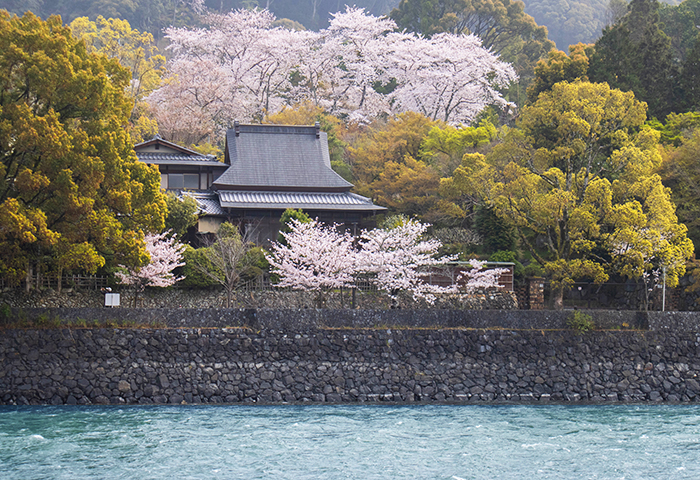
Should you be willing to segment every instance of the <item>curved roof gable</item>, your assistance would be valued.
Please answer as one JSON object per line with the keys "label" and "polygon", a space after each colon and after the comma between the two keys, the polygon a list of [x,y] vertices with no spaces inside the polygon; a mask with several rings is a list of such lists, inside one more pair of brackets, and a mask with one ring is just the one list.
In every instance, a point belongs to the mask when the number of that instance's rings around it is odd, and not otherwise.
{"label": "curved roof gable", "polygon": [[139,160],[147,164],[180,165],[189,165],[208,166],[225,168],[226,165],[218,161],[214,155],[204,155],[195,151],[165,140],[158,135],[152,139],[135,145],[134,149]]}

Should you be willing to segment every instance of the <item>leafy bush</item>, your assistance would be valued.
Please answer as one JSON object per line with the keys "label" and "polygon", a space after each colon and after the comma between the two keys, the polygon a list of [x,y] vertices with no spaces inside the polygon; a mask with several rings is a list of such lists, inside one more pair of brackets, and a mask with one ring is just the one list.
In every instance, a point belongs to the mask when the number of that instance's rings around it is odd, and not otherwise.
{"label": "leafy bush", "polygon": [[577,331],[578,334],[583,334],[595,329],[595,325],[590,315],[589,315],[577,310],[574,313],[568,321],[569,327]]}
{"label": "leafy bush", "polygon": [[545,273],[543,268],[536,262],[533,262],[524,267],[523,274],[525,278],[532,277],[543,277]]}
{"label": "leafy bush", "polygon": [[270,266],[266,256],[266,251],[261,247],[252,247],[246,254],[244,259],[241,263],[240,281],[243,283],[251,281],[264,274],[269,272]]}
{"label": "leafy bush", "polygon": [[196,249],[188,245],[183,253],[185,264],[182,268],[181,274],[185,276],[184,280],[180,281],[180,286],[187,287],[202,288],[206,288],[219,285],[219,283],[202,273],[201,270],[195,267],[195,264],[208,265],[210,271],[215,271],[214,266],[207,260],[203,250],[208,247]]}
{"label": "leafy bush", "polygon": [[525,270],[524,266],[518,261],[516,252],[508,250],[500,250],[490,255],[488,260],[491,262],[507,262],[514,263],[514,274],[517,279],[523,278]]}

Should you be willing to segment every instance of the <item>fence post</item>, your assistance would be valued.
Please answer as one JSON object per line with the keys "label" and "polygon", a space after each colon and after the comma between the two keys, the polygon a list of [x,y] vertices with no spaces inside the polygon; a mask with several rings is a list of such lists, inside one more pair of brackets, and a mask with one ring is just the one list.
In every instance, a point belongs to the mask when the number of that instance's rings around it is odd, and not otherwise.
{"label": "fence post", "polygon": [[541,277],[532,277],[528,279],[528,301],[530,310],[544,310],[544,279]]}

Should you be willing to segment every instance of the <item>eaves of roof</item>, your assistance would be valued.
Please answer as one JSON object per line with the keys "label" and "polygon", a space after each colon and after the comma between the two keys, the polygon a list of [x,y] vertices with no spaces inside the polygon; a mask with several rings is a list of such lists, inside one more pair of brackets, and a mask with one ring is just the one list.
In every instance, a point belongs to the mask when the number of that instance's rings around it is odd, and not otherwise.
{"label": "eaves of roof", "polygon": [[365,197],[348,192],[332,193],[306,192],[267,192],[245,191],[218,191],[221,207],[228,208],[255,209],[285,209],[290,208],[308,210],[336,210],[359,211],[382,211],[387,209],[373,204],[371,200]]}
{"label": "eaves of roof", "polygon": [[229,166],[225,164],[212,159],[212,157],[200,157],[184,155],[145,152],[143,153],[137,153],[137,158],[143,163],[159,165],[165,164],[170,165],[186,165],[207,166],[223,168],[227,168]]}

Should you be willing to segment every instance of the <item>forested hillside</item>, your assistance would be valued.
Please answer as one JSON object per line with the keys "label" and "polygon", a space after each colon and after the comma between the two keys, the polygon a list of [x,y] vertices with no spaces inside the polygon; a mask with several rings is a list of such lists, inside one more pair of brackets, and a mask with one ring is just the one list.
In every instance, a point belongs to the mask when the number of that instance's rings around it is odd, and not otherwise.
{"label": "forested hillside", "polygon": [[197,24],[197,13],[201,13],[206,6],[211,12],[225,13],[236,9],[257,7],[270,10],[279,19],[285,18],[297,22],[306,29],[315,30],[327,27],[331,14],[344,10],[346,3],[362,8],[375,15],[385,15],[398,4],[398,0],[362,0],[350,2],[338,0],[27,0],[0,0],[0,8],[19,15],[28,10],[44,18],[52,14],[60,14],[65,22],[69,22],[78,17],[87,16],[94,20],[99,15],[109,18],[119,18],[127,20],[133,28],[152,33],[156,39],[162,37],[164,29],[170,26],[192,26]]}
{"label": "forested hillside", "polygon": [[525,0],[525,11],[532,16],[538,24],[546,26],[548,30],[550,40],[554,41],[559,49],[565,49],[570,45],[581,42],[590,43],[595,41],[608,21],[610,14],[608,10],[609,0]]}

